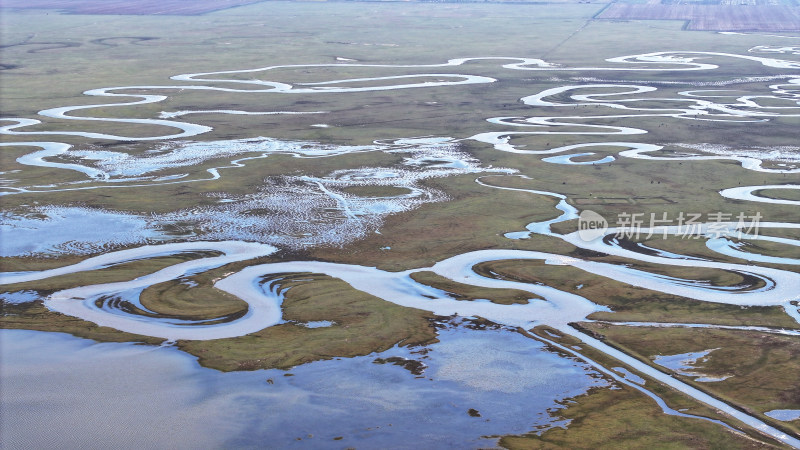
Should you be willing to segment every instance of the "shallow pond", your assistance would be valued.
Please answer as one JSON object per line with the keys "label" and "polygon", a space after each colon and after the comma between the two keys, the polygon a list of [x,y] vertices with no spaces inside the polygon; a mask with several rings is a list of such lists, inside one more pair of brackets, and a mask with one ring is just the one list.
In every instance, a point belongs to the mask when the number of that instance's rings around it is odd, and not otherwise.
{"label": "shallow pond", "polygon": [[[29,448],[49,446],[91,447],[102,440],[105,446],[162,447],[167,441],[172,448],[209,447],[261,447],[266,442],[278,446],[418,448],[422,445],[443,448],[493,447],[494,439],[485,436],[530,432],[535,426],[561,426],[567,422],[551,416],[547,411],[560,408],[557,402],[585,392],[589,387],[609,385],[587,366],[544,350],[543,344],[507,330],[475,330],[452,327],[441,331],[441,342],[431,345],[427,353],[396,347],[382,353],[347,359],[315,362],[286,371],[276,370],[224,373],[198,366],[194,358],[173,348],[111,343],[101,344],[63,334],[16,330],[0,330],[3,394],[1,431],[8,446]],[[394,363],[375,363],[379,358],[402,362],[404,358],[415,359],[427,366],[420,376]],[[481,417],[468,414],[473,408]]]}

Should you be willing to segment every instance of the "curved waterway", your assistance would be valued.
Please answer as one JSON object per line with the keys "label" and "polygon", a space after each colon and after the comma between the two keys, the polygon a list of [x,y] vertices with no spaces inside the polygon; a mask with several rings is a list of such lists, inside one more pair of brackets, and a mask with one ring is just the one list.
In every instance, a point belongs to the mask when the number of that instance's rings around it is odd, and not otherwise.
{"label": "curved waterway", "polygon": [[[326,114],[326,111],[268,111],[210,110],[163,112],[158,119],[79,116],[70,113],[95,108],[109,108],[163,102],[171,96],[142,92],[165,91],[178,95],[182,91],[215,91],[232,93],[313,95],[318,93],[339,94],[402,89],[442,87],[494,83],[496,79],[478,75],[443,73],[427,73],[334,80],[312,83],[291,84],[253,78],[246,80],[225,78],[237,74],[268,74],[274,70],[311,70],[341,67],[381,70],[435,69],[481,63],[512,61],[501,65],[502,69],[532,71],[659,71],[712,70],[720,67],[715,64],[694,62],[707,57],[746,59],[775,69],[800,69],[800,62],[728,53],[671,51],[626,56],[607,59],[621,67],[564,67],[538,59],[509,57],[485,57],[452,59],[443,64],[421,65],[324,64],[267,66],[262,68],[178,75],[171,78],[176,81],[205,83],[200,85],[124,86],[88,90],[83,94],[95,97],[136,98],[136,101],[60,107],[39,111],[40,116],[74,121],[148,125],[158,128],[179,129],[178,133],[149,136],[124,136],[86,131],[21,131],[42,121],[29,118],[0,118],[0,122],[15,122],[0,127],[0,134],[27,136],[70,136],[127,141],[152,141],[193,137],[211,131],[209,126],[168,119],[194,114],[268,115],[307,114]],[[592,83],[562,86],[548,89],[521,99],[523,104],[534,107],[605,107],[620,110],[622,114],[607,115],[543,117],[495,117],[487,120],[494,125],[521,127],[569,127],[564,131],[552,130],[483,132],[468,138],[494,145],[498,150],[534,154],[552,154],[574,149],[601,145],[623,147],[620,156],[654,160],[675,159],[673,156],[650,155],[664,146],[631,142],[589,143],[539,150],[520,150],[510,142],[514,136],[535,135],[557,135],[590,136],[647,134],[643,129],[584,122],[591,120],[655,117],[723,121],[764,120],[780,117],[800,117],[799,99],[800,75],[788,78],[787,83],[770,85],[770,94],[757,96],[761,100],[780,100],[793,105],[783,107],[763,106],[747,96],[735,97],[714,95],[714,91],[684,91],[676,98],[625,98],[657,91],[656,87],[619,83]],[[174,177],[159,177],[118,179],[102,166],[103,162],[122,153],[75,149],[61,142],[0,142],[3,147],[37,147],[42,150],[16,158],[20,164],[78,171],[102,185],[82,186],[13,187],[6,184],[3,194],[121,186],[119,182],[128,182],[127,187],[188,182]],[[747,169],[779,173],[800,173],[800,166],[763,168],[758,157],[738,156],[734,150],[731,155],[691,155],[691,160],[728,159],[737,160]],[[634,105],[640,102],[661,102],[675,107],[667,109],[639,108]],[[212,180],[219,178],[219,168],[240,166],[239,162],[251,158],[240,158],[227,165],[208,170]],[[567,157],[547,160],[558,163],[581,164]],[[549,98],[566,94],[572,100],[567,103]],[[595,163],[610,163],[615,156],[607,155]],[[229,153],[206,150],[210,154],[225,158]],[[358,84],[385,82],[380,86],[357,86]],[[169,157],[183,150],[179,147],[168,151]],[[69,162],[51,161],[55,158],[68,158]],[[221,146],[231,147],[236,144],[220,142]],[[167,167],[174,162],[162,161]],[[129,163],[125,160],[114,163]]]}
{"label": "curved waterway", "polygon": [[[192,251],[220,251],[226,255],[187,261],[131,281],[80,287],[56,292],[44,302],[51,309],[125,331],[171,339],[190,339],[201,340],[244,335],[280,322],[281,293],[263,288],[263,277],[275,274],[305,272],[321,273],[344,280],[353,287],[399,305],[428,310],[440,315],[480,316],[501,324],[529,328],[544,324],[557,327],[581,320],[593,312],[608,310],[582,297],[547,286],[488,278],[474,272],[472,267],[486,262],[504,260],[530,260],[552,265],[571,266],[588,272],[652,290],[674,294],[703,301],[752,306],[782,305],[799,299],[800,273],[748,265],[677,259],[646,255],[605,244],[598,246],[589,244],[582,247],[652,263],[688,267],[709,267],[745,274],[763,281],[764,286],[756,289],[740,290],[711,286],[696,281],[655,275],[638,269],[549,253],[519,250],[488,250],[471,252],[448,258],[432,266],[400,272],[389,272],[363,266],[311,261],[294,261],[250,266],[217,282],[214,286],[248,302],[249,312],[243,319],[203,327],[158,323],[126,313],[95,307],[99,296],[132,291],[232,262],[247,260],[271,254],[276,249],[268,245],[237,242],[189,242],[177,244],[154,245],[105,254],[71,266],[39,272],[5,273],[0,279],[3,284],[39,280],[66,274],[99,269],[134,260]],[[530,300],[525,304],[504,305],[487,302],[466,302],[453,299],[444,292],[416,282],[409,275],[422,271],[431,271],[454,281],[475,286],[524,290],[543,300]],[[572,243],[572,234],[564,238]]]}
{"label": "curved waterway", "polygon": [[[791,446],[800,448],[800,441],[731,406],[569,326],[604,308],[581,296],[545,285],[489,278],[474,272],[475,265],[499,260],[524,260],[569,267],[638,287],[702,301],[749,306],[780,305],[800,323],[796,302],[800,299],[800,273],[750,264],[721,263],[639,246],[632,248],[611,237],[622,230],[612,229],[587,242],[577,233],[561,234],[553,232],[550,225],[579,217],[579,210],[568,203],[568,196],[557,192],[496,186],[477,179],[482,186],[546,196],[557,200],[558,218],[528,224],[526,230],[505,234],[508,239],[523,239],[535,234],[556,237],[578,247],[662,267],[698,267],[734,272],[748,281],[736,286],[715,286],[706,282],[667,276],[632,267],[536,251],[492,249],[459,254],[425,267],[392,273],[372,267],[316,261],[289,261],[252,265],[218,280],[214,286],[245,301],[248,307],[243,317],[188,321],[134,313],[138,309],[150,314],[137,298],[149,286],[229,264],[271,255],[278,249],[255,238],[161,244],[105,253],[77,264],[43,271],[0,274],[0,284],[27,282],[109,267],[127,262],[190,252],[220,252],[220,256],[198,257],[128,281],[77,287],[50,294],[43,303],[52,310],[123,331],[168,339],[205,340],[246,335],[282,322],[281,305],[284,292],[264,284],[265,277],[285,273],[314,272],[341,279],[353,287],[398,305],[426,310],[444,316],[482,317],[503,325],[527,329],[546,324],[642,373]],[[610,120],[659,117],[675,119],[744,122],[800,117],[800,76],[789,75],[785,83],[769,85],[769,95],[739,96],[709,89],[677,92],[677,97],[650,97],[658,88],[627,83],[585,83],[554,87],[520,99],[529,107],[567,108],[600,107],[613,109],[615,114],[488,118],[491,129],[466,138],[492,145],[496,150],[534,157],[544,155],[543,161],[562,165],[611,164],[621,157],[652,161],[735,161],[746,169],[771,174],[800,174],[791,149],[777,149],[768,166],[753,150],[706,146],[658,145],[630,141],[593,142],[601,136],[641,136],[649,131],[639,128],[606,124]],[[196,84],[112,87],[85,91],[86,96],[116,98],[120,102],[55,108],[38,112],[43,117],[82,122],[145,125],[173,131],[145,136],[126,136],[90,131],[26,131],[40,120],[25,118],[1,118],[0,134],[23,136],[67,136],[128,141],[158,141],[189,138],[211,131],[209,126],[170,119],[195,114],[264,115],[328,113],[323,112],[213,110],[165,112],[157,119],[78,116],[75,112],[162,102],[182,90],[258,94],[340,94],[495,83],[496,79],[484,76],[442,72],[442,68],[499,62],[502,69],[533,71],[686,71],[713,70],[720,67],[704,60],[734,58],[778,70],[800,70],[800,62],[759,56],[712,52],[668,51],[610,58],[608,67],[564,67],[538,59],[503,57],[462,58],[431,65],[324,64],[271,66],[253,69],[177,75],[172,80]],[[399,167],[344,170],[321,177],[299,177],[295,181],[315,186],[347,219],[360,223],[370,210],[385,214],[415,207],[417,198],[437,199],[437,195],[414,184],[425,177],[499,171],[482,167],[462,155],[440,148],[434,156],[423,154],[438,145],[453,145],[457,139],[431,138],[375,142],[372,146],[340,147],[304,142],[278,142],[268,139],[200,143],[184,142],[160,149],[155,156],[132,156],[110,151],[82,150],[57,141],[3,142],[2,147],[33,147],[38,150],[16,158],[19,164],[80,172],[87,180],[43,186],[5,186],[5,194],[54,192],[89,188],[142,186],[219,179],[221,167],[239,168],[246,160],[280,152],[298,157],[329,157],[358,152],[377,151],[408,153]],[[523,290],[532,296],[525,304],[502,305],[486,301],[457,301],[445,292],[414,281],[411,274],[427,270],[456,282],[480,287]],[[256,77],[274,70],[312,70],[339,67],[405,71],[418,68],[425,73],[342,79],[292,84],[258,79],[235,79],[233,75],[250,74]],[[763,263],[797,265],[799,260],[751,253],[725,236],[712,237],[708,223],[695,232],[707,238],[707,247],[721,254]],[[331,188],[358,186],[371,179],[372,185],[402,187],[409,193],[382,197],[379,202],[356,202]],[[719,193],[728,199],[796,206],[800,201],[761,196],[758,192],[769,189],[798,189],[797,185],[764,185],[725,189]],[[514,143],[520,137],[550,135],[586,136],[591,142],[534,150]],[[194,166],[212,158],[230,158],[229,164],[206,170],[211,177],[189,179],[188,174],[156,175],[157,170]],[[586,362],[616,380],[635,387],[657,400],[666,413],[677,414],[647,389],[582,356]],[[743,238],[797,246],[797,240],[748,235]],[[761,222],[761,228],[800,228],[798,223]],[[673,235],[686,233],[678,226],[641,231]],[[738,223],[722,223],[727,234],[738,232]],[[571,153],[593,148],[616,154]],[[575,351],[551,342],[569,354]]]}
{"label": "curved waterway", "polygon": [[[226,256],[206,258],[178,264],[133,281],[83,287],[54,293],[44,302],[48,308],[121,330],[173,339],[213,339],[246,334],[280,322],[281,292],[263,288],[263,277],[272,274],[306,272],[321,273],[344,280],[353,287],[399,305],[428,310],[440,315],[480,316],[498,323],[527,329],[544,323],[572,336],[647,375],[793,446],[800,445],[799,441],[730,406],[607,345],[573,329],[568,323],[584,319],[590,313],[604,309],[582,297],[546,286],[487,278],[475,273],[472,268],[479,263],[500,260],[542,260],[548,264],[568,265],[602,275],[612,272],[619,275],[619,268],[609,264],[591,262],[547,253],[509,250],[491,250],[466,253],[440,262],[429,268],[424,268],[454,281],[482,287],[523,289],[545,300],[530,300],[524,305],[501,305],[489,302],[465,302],[450,298],[443,292],[415,282],[409,275],[416,271],[388,272],[363,266],[309,261],[297,261],[250,266],[217,282],[214,286],[248,302],[248,314],[243,318],[222,324],[197,326],[141,320],[121,311],[96,308],[97,296],[135,289],[184,275],[190,270],[207,269],[230,262],[269,254],[273,249],[267,246],[220,242],[206,243],[168,244],[112,253],[60,269],[3,276],[3,283],[34,280],[85,270],[90,270],[140,258],[182,251],[214,250],[224,252]],[[761,269],[778,280],[772,289],[778,292],[775,298],[764,299],[764,293],[756,291],[751,302],[766,304],[799,298],[796,289],[785,289],[786,283],[793,283],[796,288],[800,274]],[[708,294],[701,289],[694,293]]]}
{"label": "curved waterway", "polygon": [[745,186],[726,189],[719,192],[724,197],[736,200],[742,200],[766,203],[800,206],[800,200],[794,200],[774,198],[764,196],[758,194],[759,191],[768,190],[788,190],[795,191],[800,190],[800,185],[762,185],[758,186]]}

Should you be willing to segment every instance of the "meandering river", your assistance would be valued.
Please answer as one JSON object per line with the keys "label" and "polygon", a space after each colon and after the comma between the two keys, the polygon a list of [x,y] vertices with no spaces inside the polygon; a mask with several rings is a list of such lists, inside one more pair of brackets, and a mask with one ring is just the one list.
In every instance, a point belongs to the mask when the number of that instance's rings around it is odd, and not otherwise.
{"label": "meandering river", "polygon": [[[214,286],[247,302],[246,315],[220,324],[147,317],[102,298],[117,298],[146,310],[137,299],[143,288],[225,265],[271,255],[288,242],[259,238],[257,234],[222,235],[220,239],[145,245],[90,257],[79,263],[45,271],[0,274],[0,284],[39,280],[119,265],[127,262],[189,252],[219,251],[219,256],[195,258],[128,281],[83,286],[56,292],[43,299],[47,309],[123,331],[173,340],[208,340],[246,335],[282,322],[281,304],[284,292],[265,288],[261,279],[272,274],[306,272],[320,273],[343,280],[356,289],[399,305],[426,310],[442,316],[482,317],[504,326],[528,328],[546,324],[642,373],[791,446],[800,448],[800,441],[750,415],[569,326],[604,308],[581,296],[546,285],[496,279],[477,274],[472,268],[485,261],[528,260],[573,268],[630,285],[702,301],[748,306],[780,305],[800,324],[800,273],[754,264],[799,265],[799,259],[750,253],[731,239],[742,230],[737,222],[702,224],[694,233],[706,239],[708,250],[749,261],[753,264],[720,262],[647,248],[624,246],[613,237],[622,231],[613,227],[589,241],[576,232],[563,234],[552,231],[551,225],[580,217],[580,212],[562,192],[497,186],[481,178],[487,173],[514,175],[514,169],[488,168],[456,149],[460,140],[488,143],[497,150],[560,165],[612,164],[622,157],[653,162],[733,160],[745,169],[770,174],[800,174],[800,164],[789,150],[765,162],[756,152],[737,149],[691,147],[691,151],[666,154],[663,146],[633,141],[648,130],[608,124],[609,120],[649,117],[740,122],[800,116],[800,74],[787,76],[784,83],[769,85],[771,95],[733,96],[714,89],[684,91],[674,98],[652,97],[657,87],[623,83],[592,83],[561,85],[520,99],[530,107],[570,108],[599,105],[616,111],[610,115],[487,118],[487,130],[467,137],[385,139],[366,146],[337,146],[308,142],[292,142],[263,138],[200,143],[182,141],[162,147],[158,155],[125,155],[110,151],[78,149],[58,141],[3,142],[0,146],[37,149],[17,158],[18,164],[82,173],[86,180],[33,186],[19,186],[8,172],[4,195],[90,189],[123,188],[215,180],[221,177],[219,169],[241,167],[247,160],[281,153],[306,158],[327,158],[351,153],[379,151],[405,155],[398,167],[370,167],[341,171],[321,177],[298,176],[290,181],[305,188],[281,191],[286,206],[314,191],[326,209],[339,211],[343,225],[331,239],[342,244],[379,229],[381,217],[415,208],[425,202],[446,201],[443,195],[417,184],[422,179],[474,173],[483,188],[515,190],[558,200],[553,218],[528,224],[526,230],[505,234],[508,239],[525,239],[537,234],[558,238],[579,248],[664,267],[699,267],[733,272],[753,281],[736,286],[715,286],[695,280],[670,277],[627,266],[544,252],[500,249],[469,252],[449,257],[431,266],[395,272],[357,265],[315,261],[289,261],[252,265],[218,280]],[[609,58],[607,67],[565,67],[532,58],[462,58],[435,65],[381,65],[355,64],[272,66],[253,69],[178,75],[171,78],[179,84],[164,86],[124,86],[87,90],[85,96],[120,98],[121,102],[52,108],[38,112],[41,117],[91,123],[140,124],[166,132],[140,138],[92,131],[26,131],[42,121],[29,118],[1,118],[0,134],[19,136],[61,136],[132,141],[163,141],[190,138],[211,131],[211,127],[172,119],[193,114],[299,114],[303,112],[215,110],[166,112],[154,119],[80,116],[73,113],[96,107],[111,108],[162,102],[179,90],[281,95],[349,94],[363,92],[495,83],[496,79],[478,75],[440,72],[449,68],[467,69],[472,62],[498,62],[501,69],[548,72],[709,71],[719,66],[696,60],[733,58],[779,70],[800,70],[797,61],[729,53],[672,51]],[[457,301],[444,292],[414,281],[412,273],[429,270],[450,280],[474,286],[523,290],[532,296],[526,304],[501,305],[487,301]],[[420,69],[422,73],[292,84],[254,78],[278,69],[310,70],[330,67]],[[761,196],[760,191],[798,189],[798,184],[766,184],[724,189],[718,194],[730,199],[795,207],[800,201]],[[520,137],[548,135],[584,136],[589,142],[534,150],[514,143]],[[364,200],[341,194],[340,188],[354,186],[393,186],[407,193]],[[229,161],[208,171],[205,179],[186,174],[160,176],[155,172],[164,167],[181,168],[220,158]],[[684,415],[672,410],[651,391],[582,356],[585,364],[656,399],[666,413]],[[236,215],[235,199],[222,199],[218,209],[192,210],[189,215],[205,215],[223,223]],[[744,239],[798,247],[794,239],[747,234]],[[760,222],[764,229],[799,229],[800,223]],[[669,235],[685,234],[684,228],[672,226],[641,230]],[[620,150],[585,161],[573,160],[595,155],[592,147]],[[623,136],[631,141],[594,142],[598,136]],[[764,106],[767,100],[794,101],[794,106]],[[324,363],[332,365],[361,364],[355,360]],[[241,73],[255,76],[247,80],[230,77]],[[304,246],[330,241],[306,240]],[[655,101],[668,108],[652,108]],[[575,351],[552,343],[570,354]]]}

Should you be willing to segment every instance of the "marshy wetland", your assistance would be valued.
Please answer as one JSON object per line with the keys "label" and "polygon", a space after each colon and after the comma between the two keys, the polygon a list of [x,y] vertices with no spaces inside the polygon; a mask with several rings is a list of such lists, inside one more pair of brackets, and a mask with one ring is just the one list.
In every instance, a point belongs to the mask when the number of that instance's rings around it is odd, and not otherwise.
{"label": "marshy wetland", "polygon": [[[602,20],[603,3],[515,4],[438,4],[261,2],[196,16],[100,15],[4,7],[0,132],[0,263],[3,447],[105,443],[129,447],[211,447],[438,448],[751,447],[800,448],[800,143],[800,60],[793,35],[682,30],[680,22]],[[127,429],[94,428],[79,436],[73,431],[112,417]]]}

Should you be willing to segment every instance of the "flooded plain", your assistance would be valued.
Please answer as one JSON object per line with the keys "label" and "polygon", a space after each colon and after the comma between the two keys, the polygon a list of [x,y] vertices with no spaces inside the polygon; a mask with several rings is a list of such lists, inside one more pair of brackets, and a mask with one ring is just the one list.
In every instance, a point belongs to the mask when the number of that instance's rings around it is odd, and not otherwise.
{"label": "flooded plain", "polygon": [[[16,330],[0,330],[4,363],[0,372],[3,378],[2,433],[7,446],[42,446],[57,442],[73,446],[117,445],[154,448],[163,446],[166,431],[171,448],[194,448],[198,446],[259,448],[278,441],[285,447],[339,448],[343,446],[413,448],[432,444],[448,448],[495,446],[497,436],[568,425],[558,414],[559,402],[586,392],[590,388],[610,385],[586,364],[547,351],[541,343],[504,329],[478,331],[456,325],[440,332],[440,343],[417,349],[395,347],[388,351],[355,358],[315,362],[291,369],[225,373],[199,366],[194,358],[173,348],[113,343],[102,344],[61,334]],[[411,371],[390,361],[420,361],[423,369]],[[110,441],[108,427],[122,428]]]}
{"label": "flooded plain", "polygon": [[[0,274],[0,284],[30,282],[188,252],[219,252],[123,281],[53,290],[43,298],[25,291],[7,292],[9,304],[41,302],[48,310],[113,329],[168,340],[211,340],[244,336],[284,322],[282,306],[285,291],[268,287],[263,280],[282,273],[323,273],[384,301],[442,316],[479,317],[498,324],[496,329],[478,330],[455,326],[438,330],[439,342],[420,349],[398,347],[368,356],[312,362],[291,369],[228,373],[206,369],[175,348],[95,343],[59,334],[3,330],[4,432],[12,443],[46,445],[66,437],[76,445],[90,444],[107,431],[102,427],[86,430],[86,423],[125,423],[124,442],[148,448],[163,443],[151,429],[171,430],[176,448],[201,445],[257,447],[266,442],[327,447],[437,444],[456,448],[492,445],[497,436],[568,425],[556,415],[562,401],[596,387],[624,383],[655,399],[666,414],[700,418],[671,409],[636,374],[613,371],[552,341],[559,354],[511,329],[548,326],[637,371],[790,446],[800,447],[799,439],[570,325],[610,309],[578,294],[546,285],[478,274],[474,267],[493,261],[524,260],[573,269],[638,288],[704,302],[748,307],[779,306],[799,324],[800,276],[794,269],[800,259],[763,254],[733,242],[743,225],[734,221],[701,224],[691,231],[715,254],[750,261],[737,263],[624,244],[613,237],[623,231],[612,226],[590,241],[576,232],[555,232],[553,226],[579,218],[581,211],[566,192],[505,187],[487,182],[484,176],[517,177],[518,169],[487,165],[463,149],[471,143],[561,166],[606,166],[628,159],[653,163],[727,161],[749,171],[782,176],[800,173],[796,147],[741,149],[709,144],[635,142],[647,129],[609,124],[620,119],[658,118],[689,121],[746,122],[800,117],[800,63],[791,60],[721,52],[662,51],[611,58],[597,67],[566,67],[535,58],[463,58],[430,65],[386,65],[353,63],[288,65],[172,76],[175,85],[124,86],[87,90],[85,96],[120,99],[120,103],[56,107],[38,112],[40,117],[85,123],[86,130],[35,131],[36,118],[5,118],[0,133],[11,136],[62,136],[158,143],[139,155],[54,142],[3,142],[4,147],[36,149],[15,159],[22,166],[72,172],[82,180],[28,185],[5,172],[3,195],[40,195],[40,204],[23,213],[2,212],[2,256],[92,255],[82,262],[53,269]],[[612,113],[486,117],[486,131],[467,136],[389,136],[362,146],[258,137],[189,142],[212,130],[210,126],[175,120],[196,113],[215,115],[293,115],[293,111],[244,111],[223,109],[165,112],[154,119],[80,116],[79,110],[155,104],[170,98],[154,91],[230,92],[305,96],[488,85],[499,79],[467,73],[472,63],[495,63],[497,71],[561,72],[663,72],[712,71],[721,67],[707,58],[742,60],[749,64],[793,73],[756,96],[731,95],[724,89],[681,91],[677,97],[658,97],[658,87],[626,83],[590,83],[555,86],[519,99],[527,108],[569,109],[601,106]],[[233,264],[324,245],[342,247],[379,232],[388,216],[451,200],[427,181],[464,176],[471,176],[481,187],[545,197],[557,201],[550,218],[529,223],[523,231],[501,232],[509,244],[538,237],[552,238],[584,251],[583,255],[497,248],[455,254],[428,266],[392,272],[362,265],[300,259],[253,263],[217,278],[212,286],[248,304],[241,318],[192,320],[158,317],[139,301],[145,288]],[[331,158],[372,152],[392,155],[396,163],[334,170],[323,174],[289,173],[268,177],[250,194],[211,193],[214,203],[144,216],[77,206],[47,205],[47,195],[74,190],[121,189],[214,181],[233,176],[250,161],[282,155],[298,158]],[[511,304],[457,300],[448,292],[413,280],[422,270],[471,287],[517,290],[531,294],[526,302]],[[418,73],[291,83],[260,79],[277,70],[313,71],[332,68],[422,70]],[[597,262],[590,254],[609,255],[660,267],[713,269],[739,275],[743,282],[727,287],[614,262]],[[797,189],[797,184],[766,184],[723,189],[718,196],[742,202],[795,206],[799,201],[761,196],[759,190]],[[135,137],[92,131],[92,122],[150,126],[164,133]],[[530,148],[517,140],[546,135],[568,136],[589,141],[551,148]],[[675,355],[654,362],[682,374],[705,353]],[[747,234],[744,239],[797,248],[800,240]],[[640,231],[668,235],[686,234],[686,228],[667,226]],[[761,228],[795,230],[799,223],[762,221]],[[187,231],[178,239],[162,231],[165,224],[180,224]],[[49,401],[37,386],[58,386],[58,400]],[[419,360],[419,374],[388,361]],[[136,396],[137,407],[121,411],[115,406]],[[333,321],[311,321],[307,328],[327,328]],[[352,188],[371,189],[382,194],[353,195]],[[775,411],[766,414],[781,421],[792,414]]]}

